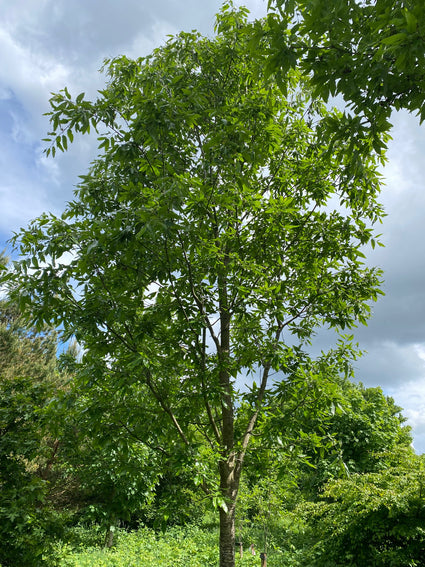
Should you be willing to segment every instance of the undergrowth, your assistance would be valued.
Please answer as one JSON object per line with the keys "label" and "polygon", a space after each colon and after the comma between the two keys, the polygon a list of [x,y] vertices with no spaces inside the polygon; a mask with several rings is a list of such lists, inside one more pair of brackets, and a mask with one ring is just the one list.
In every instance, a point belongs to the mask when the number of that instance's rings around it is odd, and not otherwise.
{"label": "undergrowth", "polygon": [[[117,530],[113,547],[109,549],[104,549],[93,543],[99,540],[100,534],[92,529],[81,529],[72,543],[61,543],[57,545],[54,553],[53,564],[59,567],[146,567],[151,565],[157,567],[218,567],[218,532],[216,528],[207,529],[196,526],[171,527],[165,532],[158,532],[146,527],[140,527],[137,531],[127,532],[123,530]],[[236,549],[236,567],[247,567],[260,565],[259,553],[251,555],[248,542],[245,548],[242,559],[239,554],[239,548]],[[273,565],[279,567],[281,563],[279,556],[274,553]]]}

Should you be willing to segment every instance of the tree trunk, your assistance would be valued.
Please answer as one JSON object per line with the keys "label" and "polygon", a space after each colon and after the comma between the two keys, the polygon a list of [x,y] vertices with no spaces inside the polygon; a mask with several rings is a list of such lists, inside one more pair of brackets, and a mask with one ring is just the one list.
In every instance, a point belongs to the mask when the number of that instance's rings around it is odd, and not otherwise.
{"label": "tree trunk", "polygon": [[243,457],[238,460],[235,450],[234,421],[234,402],[230,371],[230,329],[231,317],[227,281],[227,268],[229,264],[229,252],[225,249],[223,261],[223,270],[218,273],[219,308],[220,316],[220,345],[218,349],[219,367],[219,381],[222,392],[221,410],[222,420],[222,459],[219,464],[220,480],[220,490],[226,504],[227,510],[220,508],[220,567],[235,567],[235,509],[238,491]]}
{"label": "tree trunk", "polygon": [[220,567],[235,567],[235,513],[236,503],[239,485],[239,474],[235,474],[235,457],[233,454],[228,460],[220,462],[220,469],[221,491],[227,506],[227,510],[220,508],[220,537],[219,541],[220,557]]}
{"label": "tree trunk", "polygon": [[235,561],[235,508],[234,505],[229,507],[227,511],[220,509],[220,540],[219,544],[220,552],[220,567],[235,567]]}
{"label": "tree trunk", "polygon": [[[107,549],[111,548],[113,544],[115,528],[117,521],[114,515],[112,513],[109,517],[105,535],[104,544],[104,548]],[[114,497],[115,493],[115,489],[113,489],[112,491],[111,498],[111,502]]]}
{"label": "tree trunk", "polygon": [[111,525],[107,528],[104,542],[104,548],[107,549],[111,548],[113,544],[114,534],[114,532]]}

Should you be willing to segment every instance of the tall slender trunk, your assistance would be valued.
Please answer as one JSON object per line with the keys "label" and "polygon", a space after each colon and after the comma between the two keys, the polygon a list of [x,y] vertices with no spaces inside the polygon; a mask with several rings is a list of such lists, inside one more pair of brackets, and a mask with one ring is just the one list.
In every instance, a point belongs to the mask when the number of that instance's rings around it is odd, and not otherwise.
{"label": "tall slender trunk", "polygon": [[235,567],[235,513],[237,497],[239,486],[239,474],[236,473],[235,466],[235,458],[233,454],[229,459],[220,463],[220,485],[222,494],[226,502],[227,510],[220,508],[220,537],[219,541],[220,563],[220,567]]}
{"label": "tall slender trunk", "polygon": [[227,269],[229,262],[229,256],[227,250],[223,258],[223,271],[218,274],[219,307],[220,319],[220,345],[218,351],[218,356],[220,365],[219,376],[219,381],[221,389],[222,445],[222,459],[219,464],[221,494],[226,502],[227,510],[220,508],[220,567],[235,567],[235,512],[242,461],[238,462],[235,449],[234,424],[234,402],[230,371],[230,334],[231,316],[228,293],[227,279]]}

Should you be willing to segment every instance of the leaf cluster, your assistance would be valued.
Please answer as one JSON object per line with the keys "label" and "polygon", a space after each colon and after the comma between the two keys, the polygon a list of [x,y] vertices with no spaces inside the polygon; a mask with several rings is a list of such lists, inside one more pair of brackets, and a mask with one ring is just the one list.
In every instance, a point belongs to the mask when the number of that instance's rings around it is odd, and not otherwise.
{"label": "leaf cluster", "polygon": [[[389,121],[392,110],[406,109],[419,115],[421,123],[425,117],[425,104],[424,75],[425,71],[424,44],[425,9],[422,1],[367,0],[359,2],[354,0],[336,0],[330,4],[321,0],[312,1],[302,0],[270,0],[266,34],[271,36],[271,49],[267,54],[269,70],[284,77],[290,67],[299,66],[311,81],[314,95],[326,99],[341,95],[354,112],[354,116],[348,115],[346,135],[354,136],[362,148],[362,152],[368,152],[372,147],[379,154],[385,150],[391,125]],[[329,129],[336,140],[345,135],[334,123]]]}

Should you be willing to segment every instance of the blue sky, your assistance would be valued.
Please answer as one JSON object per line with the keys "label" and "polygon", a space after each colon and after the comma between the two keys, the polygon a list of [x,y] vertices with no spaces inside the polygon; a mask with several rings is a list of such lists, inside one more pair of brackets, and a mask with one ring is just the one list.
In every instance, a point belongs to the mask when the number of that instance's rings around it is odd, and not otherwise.
{"label": "blue sky", "polygon": [[[122,54],[132,57],[146,55],[163,42],[168,34],[197,29],[204,33],[212,33],[215,14],[223,3],[218,0],[118,0],[0,0],[0,218],[0,250],[4,248],[12,233],[27,225],[30,220],[45,211],[60,213],[71,198],[79,175],[86,171],[95,149],[89,138],[79,138],[67,153],[53,160],[44,158],[42,140],[49,128],[48,119],[42,114],[48,111],[49,94],[66,86],[74,94],[84,91],[91,98],[105,81],[98,71],[105,58]],[[382,267],[385,273],[384,296],[373,308],[373,315],[367,328],[357,329],[356,338],[368,354],[356,363],[356,378],[368,386],[380,386],[400,404],[414,431],[414,444],[417,452],[425,452],[425,255],[423,249],[425,241],[425,173],[425,126],[420,126],[416,117],[403,113],[392,116],[394,124],[387,165],[383,171],[386,183],[381,196],[387,213],[381,232],[386,247],[377,249],[369,257],[369,263]],[[244,2],[254,18],[263,15],[266,9],[266,0],[248,0]],[[318,335],[317,345],[325,349],[330,345],[328,334]]]}

